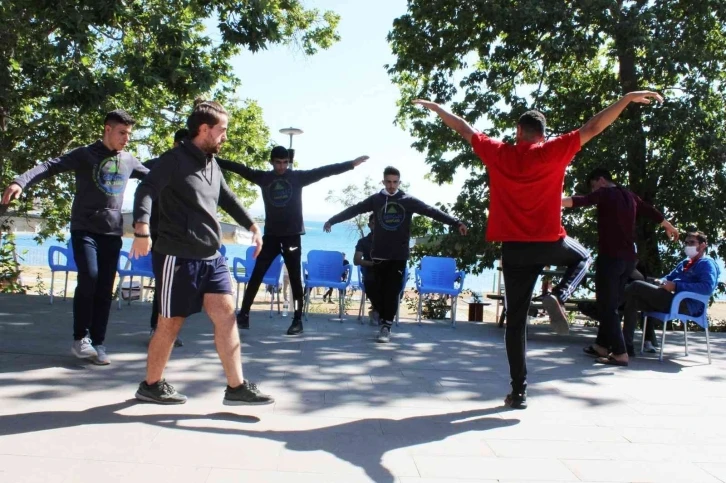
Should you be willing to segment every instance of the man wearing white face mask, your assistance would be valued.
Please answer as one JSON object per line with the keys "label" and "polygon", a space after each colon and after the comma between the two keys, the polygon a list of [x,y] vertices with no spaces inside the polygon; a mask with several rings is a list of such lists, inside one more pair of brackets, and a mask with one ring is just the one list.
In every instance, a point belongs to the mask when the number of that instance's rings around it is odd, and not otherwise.
{"label": "man wearing white face mask", "polygon": [[[655,280],[655,284],[639,281],[634,282],[627,287],[625,294],[625,302],[623,334],[627,345],[632,345],[638,312],[645,311],[669,312],[675,293],[686,291],[707,295],[713,294],[720,274],[720,270],[716,262],[705,254],[707,247],[707,238],[705,234],[699,231],[688,232],[685,241],[685,253],[687,258],[678,264],[676,268],[662,279]],[[687,310],[691,315],[697,316],[701,314],[705,308],[703,304],[694,300],[685,300],[680,307],[681,311]]]}

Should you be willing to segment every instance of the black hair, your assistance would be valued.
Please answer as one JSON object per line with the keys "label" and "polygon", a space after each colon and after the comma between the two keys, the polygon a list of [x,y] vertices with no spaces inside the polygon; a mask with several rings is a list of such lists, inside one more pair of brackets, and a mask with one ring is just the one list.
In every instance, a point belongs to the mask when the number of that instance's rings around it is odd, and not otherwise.
{"label": "black hair", "polygon": [[[707,235],[704,233],[700,231],[693,229],[689,229],[688,233],[686,234],[686,238],[688,237],[692,237],[696,238],[699,242],[700,243],[707,243]],[[695,227],[691,227],[689,228],[693,228]]]}
{"label": "black hair", "polygon": [[126,111],[121,109],[117,109],[107,113],[104,119],[104,126],[107,125],[123,124],[127,126],[133,126],[136,122]]}
{"label": "black hair", "polygon": [[195,99],[192,112],[187,120],[187,126],[189,131],[188,136],[193,139],[198,135],[201,125],[205,124],[211,127],[216,126],[222,119],[228,115],[223,106],[217,102],[213,101],[206,101],[202,99]]}
{"label": "black hair", "polygon": [[399,170],[394,167],[390,166],[389,166],[384,169],[383,176],[392,175],[398,176],[400,179],[400,174]]}
{"label": "black hair", "polygon": [[180,128],[182,129],[177,130],[174,135],[174,143],[178,143],[189,136],[189,130],[185,128]]}
{"label": "black hair", "polygon": [[278,145],[273,148],[270,155],[270,160],[275,159],[289,159],[289,154],[288,149],[283,146]]}
{"label": "black hair", "polygon": [[531,110],[526,112],[519,118],[518,125],[522,127],[522,129],[527,136],[544,136],[546,125],[546,120],[544,114],[536,110]]}
{"label": "black hair", "polygon": [[590,172],[587,178],[587,182],[592,182],[598,180],[599,178],[603,178],[609,182],[613,182],[612,176],[609,170],[605,169],[606,168],[599,167]]}

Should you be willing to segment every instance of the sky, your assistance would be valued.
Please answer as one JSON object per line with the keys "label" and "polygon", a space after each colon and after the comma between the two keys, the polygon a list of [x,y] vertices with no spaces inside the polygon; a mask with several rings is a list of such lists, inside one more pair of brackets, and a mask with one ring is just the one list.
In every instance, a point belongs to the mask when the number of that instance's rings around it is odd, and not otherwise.
{"label": "sky", "polygon": [[[401,171],[402,181],[410,183],[409,192],[429,204],[438,202],[453,203],[466,177],[464,172],[457,174],[453,184],[440,186],[423,178],[430,170],[424,162],[424,155],[411,147],[414,140],[407,132],[394,125],[398,88],[392,84],[384,66],[394,60],[386,36],[391,29],[393,20],[406,12],[406,0],[306,0],[305,7],[323,10],[333,10],[341,16],[338,31],[342,39],[330,48],[308,57],[294,47],[278,46],[253,54],[246,51],[233,60],[235,74],[243,81],[237,96],[256,100],[263,110],[264,120],[269,127],[274,142],[288,146],[289,137],[278,133],[279,129],[290,126],[302,129],[305,133],[294,138],[296,169],[309,169],[328,164],[350,160],[362,155],[370,156],[369,160],[351,172],[325,179],[303,191],[303,203],[305,219],[323,221],[341,210],[340,206],[324,201],[328,191],[359,183],[368,175],[378,182],[386,165],[393,165]],[[263,203],[260,198],[250,209],[253,215],[264,215]]]}

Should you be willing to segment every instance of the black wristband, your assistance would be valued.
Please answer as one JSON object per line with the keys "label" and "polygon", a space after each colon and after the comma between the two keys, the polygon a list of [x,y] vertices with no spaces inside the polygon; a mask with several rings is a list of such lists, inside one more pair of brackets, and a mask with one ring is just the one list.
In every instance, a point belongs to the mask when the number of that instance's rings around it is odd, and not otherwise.
{"label": "black wristband", "polygon": [[150,234],[142,234],[134,233],[134,237],[137,238],[149,238],[150,236]]}

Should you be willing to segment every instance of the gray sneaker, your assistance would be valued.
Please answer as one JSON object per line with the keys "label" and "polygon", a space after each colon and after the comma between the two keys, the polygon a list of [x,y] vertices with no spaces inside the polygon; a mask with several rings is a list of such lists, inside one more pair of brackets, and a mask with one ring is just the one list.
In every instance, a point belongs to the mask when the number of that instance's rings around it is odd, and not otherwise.
{"label": "gray sneaker", "polygon": [[93,347],[97,350],[97,356],[91,360],[95,365],[108,365],[111,363],[110,359],[107,354],[105,345],[98,345]]}
{"label": "gray sneaker", "polygon": [[549,294],[542,298],[542,302],[550,318],[550,324],[558,335],[567,335],[569,332],[569,325],[566,313],[563,306],[555,295]]}
{"label": "gray sneaker", "polygon": [[228,386],[225,391],[225,395],[223,401],[223,405],[265,405],[274,403],[274,398],[261,392],[255,384],[248,381],[244,380],[242,385],[235,388]]}
{"label": "gray sneaker", "polygon": [[169,384],[163,379],[154,384],[148,385],[145,380],[141,382],[135,396],[137,400],[159,404],[163,404],[167,405],[174,404],[183,404],[187,402],[187,397],[177,392],[174,387]]}
{"label": "gray sneaker", "polygon": [[377,337],[377,342],[382,343],[388,343],[390,340],[390,327],[386,326],[382,326]]}
{"label": "gray sneaker", "polygon": [[76,357],[84,359],[89,358],[94,358],[98,356],[97,350],[93,347],[91,340],[88,338],[82,338],[84,339],[74,341],[71,350]]}

